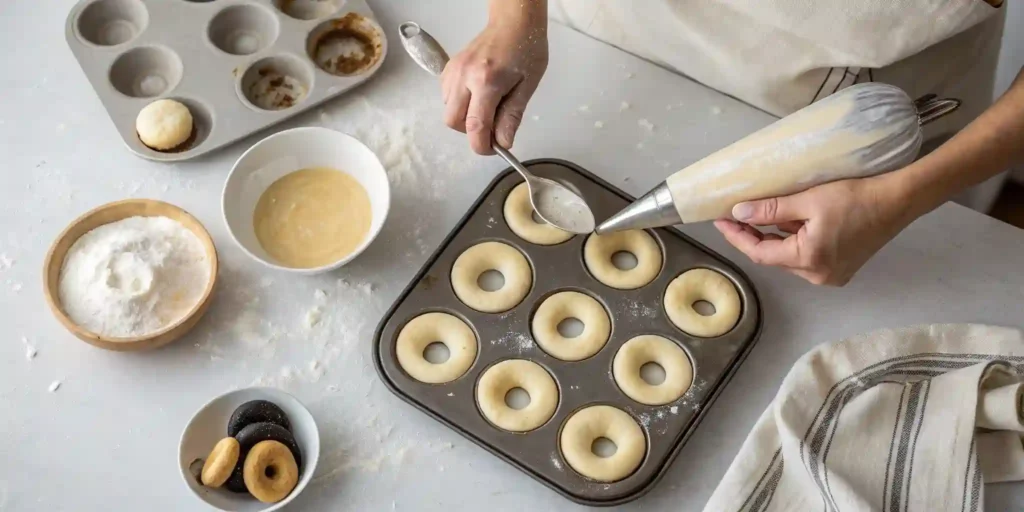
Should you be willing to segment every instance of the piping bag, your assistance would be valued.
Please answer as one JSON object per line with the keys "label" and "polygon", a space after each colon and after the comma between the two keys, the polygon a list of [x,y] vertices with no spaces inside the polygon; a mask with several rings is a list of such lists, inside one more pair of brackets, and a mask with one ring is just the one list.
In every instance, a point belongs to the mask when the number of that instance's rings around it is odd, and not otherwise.
{"label": "piping bag", "polygon": [[602,234],[631,229],[653,228],[683,223],[692,223],[731,217],[731,208],[741,202],[793,194],[827,182],[877,175],[904,167],[917,157],[923,141],[922,126],[957,109],[961,101],[954,99],[937,99],[933,94],[914,101],[902,89],[886,84],[866,83],[852,86],[808,106],[716,152],[670,176],[655,188],[598,226],[594,232]]}

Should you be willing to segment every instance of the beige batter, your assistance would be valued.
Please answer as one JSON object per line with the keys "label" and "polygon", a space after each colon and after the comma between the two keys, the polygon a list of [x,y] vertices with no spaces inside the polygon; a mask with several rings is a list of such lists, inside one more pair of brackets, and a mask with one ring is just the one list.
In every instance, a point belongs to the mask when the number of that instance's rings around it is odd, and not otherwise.
{"label": "beige batter", "polygon": [[[666,289],[664,303],[667,315],[674,325],[690,335],[701,337],[718,337],[728,332],[736,325],[741,313],[741,300],[734,284],[720,273],[707,269],[694,269],[683,273],[672,281]],[[706,301],[714,306],[715,313],[708,316],[701,315],[693,306],[697,301]]]}
{"label": "beige batter", "polygon": [[[452,381],[462,376],[474,363],[477,353],[477,340],[473,331],[464,321],[450,314],[435,312],[431,312],[416,317],[403,327],[399,333],[395,351],[399,365],[409,376],[418,381],[430,384],[440,384]],[[428,361],[424,356],[425,348],[435,342],[443,343],[449,351],[449,358],[444,362],[437,364]]]}
{"label": "beige batter", "polygon": [[[469,248],[458,257],[453,265],[450,282],[457,297],[468,306],[478,311],[489,313],[497,313],[506,311],[518,305],[527,295],[532,285],[532,271],[529,263],[520,251],[505,243],[489,241],[478,244]],[[490,270],[495,270],[504,277],[504,286],[492,292],[479,287],[478,280],[481,275]]]}
{"label": "beige batter", "polygon": [[[693,367],[685,351],[671,340],[655,335],[641,335],[628,340],[617,352],[613,361],[613,376],[620,389],[633,400],[648,405],[663,405],[678,399],[690,388],[693,378]],[[648,384],[640,375],[641,366],[653,362],[664,368],[665,380],[657,385]]]}
{"label": "beige batter", "polygon": [[[574,470],[586,477],[602,482],[612,482],[620,480],[632,474],[640,465],[646,453],[646,439],[640,426],[629,414],[617,408],[605,405],[597,405],[584,408],[574,413],[565,423],[561,432],[559,446],[565,460]],[[595,454],[592,447],[595,440],[603,437],[615,443],[617,450],[611,457],[604,458]]]}
{"label": "beige batter", "polygon": [[[611,321],[603,306],[595,299],[585,294],[573,291],[564,291],[550,296],[541,303],[534,315],[531,326],[533,335],[537,343],[545,352],[558,359],[566,361],[579,361],[592,356],[600,351],[608,341],[611,331]],[[577,337],[567,338],[561,335],[558,330],[559,323],[570,318],[575,318],[583,324],[583,330]]]}
{"label": "beige batter", "polygon": [[534,208],[531,204],[528,185],[524,182],[515,187],[508,195],[503,207],[503,212],[507,225],[517,236],[530,243],[541,245],[555,245],[566,241],[572,238],[573,234],[542,221],[538,222],[533,219]]}
{"label": "beige batter", "polygon": [[369,196],[361,184],[348,174],[329,168],[309,168],[290,173],[274,182],[261,196],[256,206],[253,221],[256,236],[263,249],[279,264],[293,268],[318,268],[337,262],[355,251],[365,240],[370,229],[372,214]]}
{"label": "beige batter", "polygon": [[[592,234],[584,244],[584,261],[591,274],[601,283],[613,288],[626,290],[639,288],[648,284],[656,278],[662,267],[662,254],[660,246],[650,234],[642,230],[628,230],[601,235]],[[613,264],[612,257],[616,252],[628,252],[635,256],[637,264],[634,268],[626,270],[619,269]]]}
{"label": "beige batter", "polygon": [[[554,380],[544,368],[535,362],[519,359],[501,361],[487,369],[479,379],[476,390],[477,400],[482,414],[495,426],[513,432],[525,432],[533,430],[545,424],[554,414],[558,403],[558,388]],[[521,388],[529,395],[530,401],[526,407],[517,410],[508,406],[505,401],[506,393],[515,388]]]}

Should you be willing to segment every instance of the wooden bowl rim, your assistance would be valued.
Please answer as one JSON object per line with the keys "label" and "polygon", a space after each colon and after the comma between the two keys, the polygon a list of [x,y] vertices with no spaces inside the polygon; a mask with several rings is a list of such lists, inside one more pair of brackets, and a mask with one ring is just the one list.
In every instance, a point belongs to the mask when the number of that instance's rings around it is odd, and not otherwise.
{"label": "wooden bowl rim", "polygon": [[[212,296],[218,276],[219,266],[219,256],[212,238],[207,229],[196,217],[178,206],[156,199],[132,198],[110,202],[93,208],[70,222],[54,240],[47,252],[43,268],[43,282],[44,294],[51,311],[65,328],[80,339],[102,348],[118,350],[128,350],[137,344],[148,342],[168,334],[191,320],[196,314],[205,313],[206,306]],[[201,231],[197,232],[182,224],[187,229],[198,236],[205,249],[209,247],[208,255],[210,260],[210,278],[199,301],[180,319],[155,332],[142,336],[120,338],[103,336],[88,330],[75,323],[64,311],[60,301],[51,291],[50,269],[55,263],[63,267],[65,254],[58,263],[54,261],[57,248],[67,239],[71,231],[92,217],[104,211],[130,204],[155,204],[173,211],[180,215],[193,221]],[[110,222],[98,225],[93,228],[122,220],[130,217],[124,217]],[[165,343],[153,346],[144,348],[157,348]],[[77,238],[67,247],[74,244]],[[169,343],[173,338],[164,342]]]}

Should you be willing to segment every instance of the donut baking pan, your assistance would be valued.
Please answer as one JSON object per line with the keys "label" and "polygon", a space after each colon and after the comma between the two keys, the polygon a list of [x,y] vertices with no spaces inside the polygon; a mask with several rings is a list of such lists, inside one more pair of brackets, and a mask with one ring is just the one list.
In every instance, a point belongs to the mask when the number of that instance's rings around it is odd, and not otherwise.
{"label": "donut baking pan", "polygon": [[[176,162],[196,157],[284,120],[355,87],[370,78],[379,68],[387,52],[387,40],[365,0],[82,0],[71,11],[66,22],[66,40],[129,150],[147,159]],[[191,138],[172,151],[156,151],[143,144],[136,133],[135,118],[142,108],[159,98],[175,99],[188,107],[195,123]]]}
{"label": "donut baking pan", "polygon": [[[674,229],[649,230],[663,252],[662,268],[652,282],[636,290],[619,290],[602,284],[589,273],[583,257],[586,236],[575,236],[561,244],[546,246],[532,245],[514,234],[504,220],[503,208],[506,197],[523,180],[509,168],[492,182],[385,314],[376,332],[373,348],[376,368],[382,380],[395,394],[567,498],[586,505],[607,506],[634,500],[652,488],[666,471],[703,416],[752,347],[761,330],[761,310],[755,290],[740,270],[718,255]],[[628,413],[643,430],[647,451],[637,470],[614,482],[595,481],[579,474],[567,462],[559,446],[561,429],[572,414],[589,405],[609,405]],[[498,429],[482,415],[476,399],[476,388],[482,374],[495,363],[508,359],[525,359],[540,364],[557,382],[558,402],[553,416],[541,426],[524,434]],[[487,240],[502,242],[520,250],[531,266],[534,281],[527,295],[517,306],[500,314],[482,313],[463,304],[453,290],[450,275],[455,260],[467,249]],[[397,359],[396,346],[400,331],[411,319],[428,312],[444,312],[465,321],[477,336],[477,355],[472,365],[461,377],[443,384],[426,384],[408,376]],[[683,347],[693,366],[694,378],[689,390],[677,400],[661,406],[648,406],[633,400],[621,391],[612,374],[613,357],[626,341],[643,334],[660,335]],[[595,355],[575,362],[554,359],[536,343],[530,327],[540,303],[557,291],[577,291],[595,298],[609,314],[612,326],[609,340]],[[663,304],[664,293],[672,279],[695,267],[719,271],[736,287],[742,304],[739,318],[732,330],[721,336],[706,339],[688,335],[669,320]],[[525,163],[538,175],[558,180],[578,190],[591,206],[597,218],[606,218],[632,202],[633,198],[571,163],[555,160],[536,160]]]}

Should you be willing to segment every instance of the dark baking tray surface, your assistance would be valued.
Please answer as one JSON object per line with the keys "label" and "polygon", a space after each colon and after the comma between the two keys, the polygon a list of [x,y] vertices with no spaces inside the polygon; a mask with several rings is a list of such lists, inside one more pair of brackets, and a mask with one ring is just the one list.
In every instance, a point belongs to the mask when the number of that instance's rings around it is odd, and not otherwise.
{"label": "dark baking tray surface", "polygon": [[[604,285],[591,277],[583,261],[584,235],[555,246],[537,246],[522,240],[507,227],[502,213],[506,195],[523,180],[511,168],[498,175],[435,251],[383,317],[374,335],[373,356],[378,373],[391,392],[569,499],[582,504],[603,506],[619,504],[639,498],[656,484],[759,337],[762,321],[761,307],[751,281],[730,262],[673,228],[649,230],[664,250],[664,266],[655,281],[637,290],[617,290]],[[645,432],[649,449],[640,467],[625,479],[611,483],[596,482],[579,475],[564,461],[557,444],[561,426],[576,409],[593,404],[613,405],[634,416]],[[559,403],[553,418],[530,433],[510,433],[492,426],[476,408],[475,385],[482,372],[496,362],[511,358],[529,359],[545,367],[559,385]],[[446,312],[465,320],[477,334],[479,351],[474,365],[460,379],[441,385],[423,384],[407,376],[398,364],[393,348],[399,331],[410,319],[430,311]],[[508,312],[496,314],[479,313],[460,302],[452,290],[449,274],[454,261],[465,249],[484,241],[501,241],[519,249],[528,259],[535,275],[532,289],[520,304]],[[648,406],[633,401],[619,390],[611,374],[612,358],[624,342],[639,334],[658,334],[677,342],[686,350],[694,367],[694,384],[682,398],[663,406]],[[553,292],[571,290],[587,293],[603,304],[613,320],[610,340],[598,354],[579,362],[560,361],[548,355],[531,339],[530,322],[538,305]],[[730,277],[740,294],[743,306],[740,318],[733,330],[718,338],[695,338],[672,326],[664,310],[662,296],[671,279],[692,268],[710,268]],[[535,173],[576,187],[591,206],[597,219],[607,218],[633,201],[632,197],[576,165],[561,160],[543,159],[525,162]]]}

